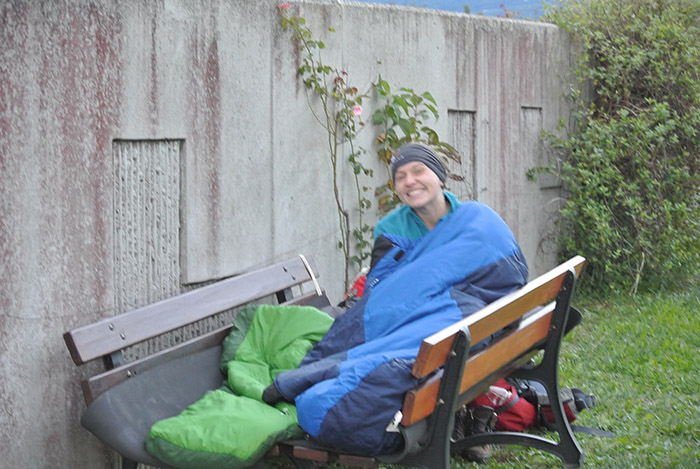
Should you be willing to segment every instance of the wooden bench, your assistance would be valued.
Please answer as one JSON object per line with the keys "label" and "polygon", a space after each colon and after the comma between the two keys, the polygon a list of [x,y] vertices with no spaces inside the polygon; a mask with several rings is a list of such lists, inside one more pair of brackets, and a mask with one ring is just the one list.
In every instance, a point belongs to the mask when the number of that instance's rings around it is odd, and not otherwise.
{"label": "wooden bench", "polygon": [[[289,455],[301,467],[317,462],[367,467],[385,463],[428,468],[449,468],[451,454],[471,446],[486,444],[517,444],[545,450],[560,457],[565,466],[578,467],[583,463],[583,453],[563,414],[558,385],[558,354],[569,312],[574,286],[586,260],[577,256],[461,321],[423,340],[413,371],[416,377],[427,377],[424,382],[406,395],[399,428],[407,444],[399,453],[373,458],[335,452],[306,440],[285,441],[275,446],[267,456]],[[152,425],[157,421],[177,414],[209,390],[219,388],[223,378],[218,366],[222,340],[229,334],[230,326],[222,327],[167,349],[128,363],[122,363],[121,351],[135,344],[239,306],[272,296],[280,304],[310,304],[321,308],[330,306],[316,279],[317,275],[312,258],[307,262],[303,256],[226,280],[65,333],[64,338],[75,363],[80,364],[102,358],[107,370],[84,380],[82,386],[88,407],[81,421],[82,425],[123,456],[123,467],[135,467],[138,462],[159,466],[163,465],[146,452],[143,443]],[[554,413],[559,442],[527,433],[501,432],[472,435],[460,441],[451,441],[455,411],[506,375],[537,380],[545,384]],[[479,352],[469,355],[470,344],[477,343],[519,319],[520,323]],[[293,296],[292,289],[314,283],[314,291]],[[538,351],[543,351],[538,365],[526,366]],[[183,375],[197,378],[183,380]]]}
{"label": "wooden bench", "polygon": [[[576,281],[584,266],[585,258],[576,256],[518,290],[505,296],[466,318],[423,340],[412,372],[417,378],[430,377],[404,397],[400,430],[404,435],[405,446],[400,453],[374,458],[366,458],[361,455],[342,454],[304,440],[280,443],[273,450],[274,454],[289,454],[298,459],[351,466],[375,467],[380,463],[435,469],[450,467],[450,455],[469,447],[487,444],[512,444],[532,447],[558,455],[565,467],[578,467],[583,464],[583,453],[565,417],[559,394],[558,371],[558,355],[570,311],[570,304]],[[516,432],[495,432],[469,436],[460,441],[451,441],[455,411],[485,391],[490,385],[506,376],[538,380],[545,386],[553,409],[559,441],[532,434]],[[518,325],[476,353],[469,354],[470,344],[476,344],[519,319]],[[530,363],[536,354],[542,354],[536,365]]]}
{"label": "wooden bench", "polygon": [[317,282],[318,273],[313,259],[301,256],[208,285],[186,293],[75,329],[64,334],[64,339],[73,360],[78,366],[102,358],[104,369],[82,381],[83,393],[88,406],[81,420],[82,425],[122,456],[122,468],[136,467],[138,462],[160,467],[162,463],[146,452],[144,442],[152,425],[159,420],[176,415],[207,392],[220,387],[224,378],[219,369],[222,342],[232,327],[226,325],[140,359],[124,364],[123,351],[129,347],[246,304],[262,301],[268,304],[304,304],[324,308],[330,304]]}

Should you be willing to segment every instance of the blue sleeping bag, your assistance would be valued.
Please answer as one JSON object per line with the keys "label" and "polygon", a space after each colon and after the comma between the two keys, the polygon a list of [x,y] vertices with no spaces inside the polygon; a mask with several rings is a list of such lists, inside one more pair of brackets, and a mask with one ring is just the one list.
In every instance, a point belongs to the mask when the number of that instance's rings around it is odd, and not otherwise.
{"label": "blue sleeping bag", "polygon": [[305,357],[297,369],[284,372],[276,377],[275,384],[282,396],[296,404],[300,426],[318,442],[346,451],[371,455],[385,454],[398,450],[402,444],[400,433],[386,430],[397,411],[401,409],[405,392],[418,384],[411,372],[422,339],[467,316],[507,293],[524,285],[527,280],[527,264],[509,228],[496,212],[481,203],[469,202],[460,206],[453,215],[416,242],[394,235],[386,235],[395,245],[375,266],[368,276],[364,297],[335,321],[328,333]]}

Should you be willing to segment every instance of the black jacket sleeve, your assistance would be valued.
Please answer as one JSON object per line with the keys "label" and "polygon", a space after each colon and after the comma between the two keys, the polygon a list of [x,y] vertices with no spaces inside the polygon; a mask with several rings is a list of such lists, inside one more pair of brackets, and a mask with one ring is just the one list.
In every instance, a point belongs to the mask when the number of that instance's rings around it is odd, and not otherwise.
{"label": "black jacket sleeve", "polygon": [[376,264],[394,245],[392,242],[383,235],[380,235],[375,242],[371,253],[370,272]]}

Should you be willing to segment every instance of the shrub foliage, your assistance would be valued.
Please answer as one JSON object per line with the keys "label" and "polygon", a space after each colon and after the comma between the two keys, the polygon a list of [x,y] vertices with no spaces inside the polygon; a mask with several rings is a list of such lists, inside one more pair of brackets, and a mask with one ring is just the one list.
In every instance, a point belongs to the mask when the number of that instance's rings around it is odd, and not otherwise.
{"label": "shrub foliage", "polygon": [[565,154],[558,170],[569,193],[562,214],[562,255],[583,254],[589,259],[589,286],[607,291],[624,289],[635,293],[639,287],[649,289],[677,286],[697,276],[699,256],[698,152],[700,145],[700,2],[692,0],[560,0],[556,6],[547,6],[546,20],[565,28],[582,47],[581,60],[577,69],[578,85],[573,95],[579,103],[569,135],[552,141]]}

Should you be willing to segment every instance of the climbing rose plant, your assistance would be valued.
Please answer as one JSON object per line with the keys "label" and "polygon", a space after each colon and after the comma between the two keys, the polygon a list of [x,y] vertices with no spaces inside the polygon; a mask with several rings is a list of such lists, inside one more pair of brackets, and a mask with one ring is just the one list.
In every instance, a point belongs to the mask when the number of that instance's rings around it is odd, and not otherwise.
{"label": "climbing rose plant", "polygon": [[[351,266],[355,266],[359,270],[370,256],[372,245],[372,227],[365,222],[367,212],[372,206],[372,202],[364,195],[370,188],[362,184],[361,177],[374,177],[373,171],[363,164],[361,157],[367,153],[366,149],[357,146],[355,142],[358,134],[366,125],[362,118],[364,101],[374,98],[377,109],[371,119],[377,133],[375,141],[377,155],[386,170],[386,182],[379,185],[375,190],[379,215],[385,215],[400,203],[393,187],[389,169],[391,156],[396,149],[409,142],[423,142],[429,144],[439,152],[445,160],[461,161],[458,153],[453,147],[440,140],[437,132],[428,125],[429,121],[439,119],[436,101],[429,92],[417,93],[409,88],[401,88],[398,93],[393,93],[388,82],[380,76],[365,93],[350,84],[348,71],[326,64],[321,54],[325,47],[324,41],[315,39],[304,18],[289,13],[290,3],[278,6],[282,29],[291,32],[291,39],[300,53],[301,63],[297,71],[308,92],[320,99],[320,107],[313,106],[307,93],[308,106],[315,119],[326,132],[328,154],[332,169],[333,194],[338,215],[338,223],[341,236],[338,246],[343,252],[345,262],[344,279],[345,291],[349,286]],[[342,156],[346,153],[355,188],[352,202],[343,201],[339,190]],[[447,176],[454,180],[461,180],[459,175],[451,173]],[[352,223],[351,212],[357,213],[356,224]]]}

